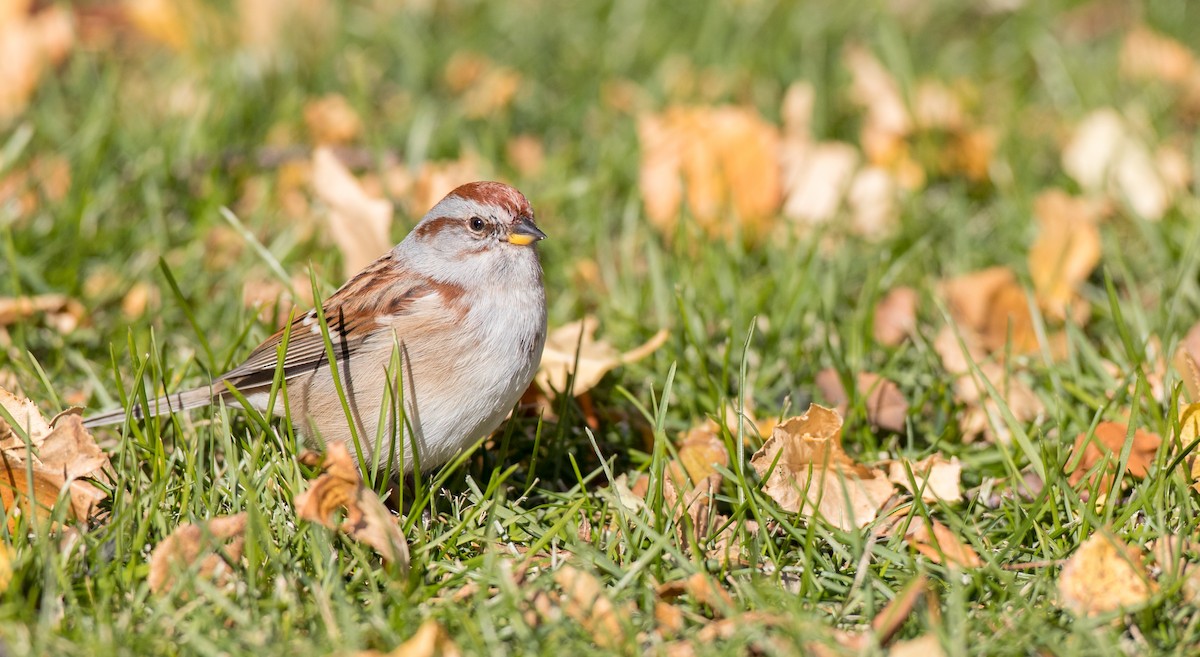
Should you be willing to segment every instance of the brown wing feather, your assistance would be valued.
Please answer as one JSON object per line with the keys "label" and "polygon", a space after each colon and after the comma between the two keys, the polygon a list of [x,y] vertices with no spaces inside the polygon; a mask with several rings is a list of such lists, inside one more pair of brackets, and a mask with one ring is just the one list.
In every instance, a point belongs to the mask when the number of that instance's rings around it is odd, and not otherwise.
{"label": "brown wing feather", "polygon": [[[335,358],[340,361],[352,355],[372,334],[382,317],[403,315],[410,309],[413,301],[434,290],[424,279],[401,271],[392,255],[388,254],[370,265],[345,284],[322,304]],[[327,353],[315,310],[292,321],[283,366],[285,378],[290,378],[322,366],[326,361]],[[286,327],[274,334],[255,349],[242,364],[218,378],[217,383],[228,381],[236,387],[243,389],[272,380],[278,364],[278,348],[282,343]]]}

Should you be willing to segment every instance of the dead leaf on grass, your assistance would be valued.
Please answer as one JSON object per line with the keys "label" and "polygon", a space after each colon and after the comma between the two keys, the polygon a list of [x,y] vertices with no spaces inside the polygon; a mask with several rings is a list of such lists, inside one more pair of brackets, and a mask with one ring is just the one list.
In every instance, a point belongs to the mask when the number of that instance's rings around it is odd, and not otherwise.
{"label": "dead leaf on grass", "polygon": [[385,653],[373,650],[355,652],[351,657],[461,657],[462,652],[442,625],[430,617],[423,622],[413,636],[389,652]]}
{"label": "dead leaf on grass", "polygon": [[1036,200],[1034,213],[1039,225],[1038,237],[1031,246],[1028,257],[1029,270],[1037,300],[1043,311],[1050,317],[1060,321],[1068,319],[1068,309],[1083,310],[1084,315],[1075,314],[1076,321],[1082,322],[1086,317],[1086,304],[1079,296],[1078,290],[1099,263],[1101,256],[1101,240],[1097,221],[1101,210],[1095,202],[1074,198],[1062,191],[1052,189],[1040,194]]}
{"label": "dead leaf on grass", "polygon": [[[637,124],[641,156],[639,183],[647,215],[653,225],[666,237],[673,236],[686,199],[688,210],[707,236],[731,237],[734,225],[740,225],[742,234],[754,237],[766,234],[781,199],[780,173],[777,161],[779,130],[760,116],[754,108],[729,106],[709,107],[674,106],[659,114],[641,114]],[[727,220],[726,210],[733,210],[737,223]]]}
{"label": "dead leaf on grass", "polygon": [[943,649],[939,638],[934,634],[927,634],[916,638],[898,641],[888,650],[887,657],[944,657],[946,653]]}
{"label": "dead leaf on grass", "polygon": [[[1001,411],[1000,402],[1004,403],[1017,422],[1030,422],[1042,413],[1044,408],[1039,398],[1020,376],[1001,363],[987,360],[986,354],[975,343],[972,335],[962,336],[968,351],[964,354],[952,327],[944,326],[934,341],[934,347],[948,373],[955,375],[954,390],[956,399],[965,406],[959,424],[965,440],[969,441],[981,436],[990,441],[1000,440],[1006,443],[1011,439],[1011,431]],[[999,399],[993,398],[984,384],[984,379],[999,393]],[[980,376],[971,371],[969,359],[977,364]]]}
{"label": "dead leaf on grass", "polygon": [[234,570],[241,562],[244,545],[244,535],[247,519],[245,512],[230,516],[219,516],[200,523],[184,523],[155,547],[150,559],[148,581],[151,591],[157,594],[167,594],[177,585],[179,574],[196,566],[196,576],[211,580],[217,587],[224,587],[234,580]]}
{"label": "dead leaf on grass", "polygon": [[1064,170],[1087,191],[1124,200],[1137,216],[1156,222],[1174,205],[1176,197],[1184,191],[1190,176],[1185,157],[1183,171],[1178,171],[1178,164],[1172,156],[1160,157],[1132,125],[1114,108],[1102,108],[1092,112],[1081,121],[1063,151],[1062,160]]}
{"label": "dead leaf on grass", "polygon": [[[68,409],[47,422],[30,400],[17,397],[0,388],[0,405],[11,415],[18,426],[14,428],[0,416],[0,448],[3,458],[0,474],[0,497],[6,510],[18,508],[24,513],[34,512],[40,518],[48,518],[53,505],[65,490],[69,502],[70,518],[85,521],[95,513],[97,506],[107,495],[89,479],[107,481],[108,458],[97,446],[93,437],[84,427],[79,409]],[[32,473],[32,490],[29,489],[27,467]]]}
{"label": "dead leaf on grass", "polygon": [[1098,615],[1143,604],[1158,587],[1149,578],[1144,562],[1145,555],[1142,550],[1102,531],[1097,531],[1075,550],[1064,566],[1059,578],[1059,593],[1063,606],[1081,616]]}
{"label": "dead leaf on grass", "polygon": [[353,142],[358,138],[362,130],[362,123],[357,113],[345,98],[339,94],[332,94],[310,101],[304,105],[303,113],[306,126],[313,143],[322,146],[334,146]]}
{"label": "dead leaf on grass", "polygon": [[893,347],[899,345],[917,330],[917,312],[919,296],[916,290],[910,287],[902,286],[890,290],[876,305],[873,324],[873,333],[876,341],[885,346]]}
{"label": "dead leaf on grass", "polygon": [[[1073,450],[1074,455],[1082,453],[1073,469],[1068,470],[1070,483],[1074,486],[1084,479],[1094,467],[1107,460],[1107,465],[1089,477],[1089,486],[1098,475],[1100,491],[1105,491],[1109,488],[1128,434],[1128,426],[1123,423],[1106,421],[1098,424],[1091,438],[1085,431],[1077,437]],[[1158,435],[1139,428],[1134,431],[1132,447],[1125,471],[1137,480],[1146,476],[1162,442]]]}
{"label": "dead leaf on grass", "polygon": [[792,418],[774,428],[771,438],[751,457],[751,464],[760,476],[767,477],[762,489],[786,511],[806,515],[818,515],[834,526],[849,531],[865,526],[874,520],[880,508],[893,495],[893,486],[883,471],[856,464],[841,448],[842,419],[835,411],[813,404],[804,415]]}
{"label": "dead leaf on grass", "polygon": [[60,294],[43,294],[45,295],[0,298],[0,328],[20,322],[26,322],[31,318],[39,315],[44,317],[48,325],[60,333],[66,334],[75,330],[85,319],[86,311],[80,302]]}
{"label": "dead leaf on grass", "polygon": [[935,519],[926,520],[918,517],[914,519],[905,538],[917,551],[933,562],[961,568],[976,568],[982,566],[982,560],[974,549],[956,536],[950,529]]}
{"label": "dead leaf on grass", "polygon": [[5,20],[0,20],[0,81],[0,125],[23,112],[48,69],[63,61],[72,49],[75,41],[74,23],[70,11],[65,7],[53,5],[34,11],[29,8],[31,3],[16,2]]}
{"label": "dead leaf on grass", "polygon": [[359,183],[332,151],[324,147],[319,147],[313,152],[311,180],[315,193],[328,207],[328,231],[343,255],[343,270],[347,278],[355,274],[387,251],[392,245],[389,233],[392,220],[392,204],[386,200],[368,196]]}
{"label": "dead leaf on grass", "polygon": [[542,359],[534,383],[548,395],[556,395],[566,391],[569,378],[574,375],[572,394],[576,396],[582,395],[597,385],[606,373],[623,364],[633,363],[651,354],[665,343],[669,335],[666,329],[661,330],[644,344],[625,353],[620,352],[606,342],[595,338],[598,322],[595,317],[587,316],[581,320],[567,324],[551,331],[547,337]]}
{"label": "dead leaf on grass", "polygon": [[602,583],[592,574],[569,565],[564,565],[554,572],[554,580],[563,591],[564,598],[562,608],[564,612],[591,633],[597,645],[603,648],[615,648],[624,644],[626,640],[625,630],[630,621],[627,610],[615,605],[607,595]]}
{"label": "dead leaf on grass", "polygon": [[673,601],[684,595],[688,595],[695,601],[711,609],[717,618],[735,610],[733,597],[709,575],[699,572],[685,578],[662,583],[655,590],[656,595],[661,599],[667,601]]}
{"label": "dead leaf on grass", "polygon": [[[905,431],[909,405],[906,398],[895,383],[876,374],[868,372],[860,372],[856,377],[856,394],[865,398],[865,406],[867,421],[876,428],[901,433]],[[824,399],[835,406],[840,414],[847,414],[849,407],[849,399],[838,372],[830,367],[819,372],[816,377],[816,383]]]}
{"label": "dead leaf on grass", "polygon": [[948,460],[940,454],[936,453],[918,461],[912,462],[903,459],[885,462],[888,468],[888,476],[891,481],[915,494],[907,474],[910,470],[921,493],[921,499],[928,504],[940,500],[952,503],[962,501],[962,493],[960,484],[962,467],[956,456]]}
{"label": "dead leaf on grass", "polygon": [[[346,446],[340,442],[328,444],[320,476],[302,493],[295,497],[295,510],[299,518],[315,522],[331,529],[338,529],[355,540],[372,547],[387,561],[407,572],[409,564],[409,552],[406,539],[396,518],[372,490],[364,486],[357,467]],[[344,510],[344,519],[340,525],[334,524],[334,517]],[[301,459],[315,460],[309,453]]]}

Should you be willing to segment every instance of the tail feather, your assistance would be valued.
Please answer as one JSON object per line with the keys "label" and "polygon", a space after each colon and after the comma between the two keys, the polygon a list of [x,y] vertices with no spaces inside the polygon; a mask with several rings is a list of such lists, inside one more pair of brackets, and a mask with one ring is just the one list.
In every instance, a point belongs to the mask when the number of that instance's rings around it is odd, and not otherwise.
{"label": "tail feather", "polygon": [[140,404],[134,406],[129,412],[124,408],[117,408],[102,412],[85,419],[83,423],[85,427],[90,428],[123,423],[127,415],[136,420],[149,416],[158,416],[210,405],[215,400],[214,391],[211,387],[205,387],[165,396],[153,400],[148,403],[148,412]]}

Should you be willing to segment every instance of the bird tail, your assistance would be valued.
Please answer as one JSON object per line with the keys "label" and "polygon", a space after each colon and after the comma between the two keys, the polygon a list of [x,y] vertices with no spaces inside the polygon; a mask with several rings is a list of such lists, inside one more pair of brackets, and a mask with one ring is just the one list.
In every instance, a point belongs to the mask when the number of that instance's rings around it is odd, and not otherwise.
{"label": "bird tail", "polygon": [[123,423],[128,414],[132,419],[139,420],[148,416],[159,416],[210,405],[216,398],[213,387],[203,387],[175,394],[160,397],[150,401],[144,409],[141,404],[134,405],[132,409],[118,408],[102,412],[85,419],[83,423],[85,427],[90,428]]}

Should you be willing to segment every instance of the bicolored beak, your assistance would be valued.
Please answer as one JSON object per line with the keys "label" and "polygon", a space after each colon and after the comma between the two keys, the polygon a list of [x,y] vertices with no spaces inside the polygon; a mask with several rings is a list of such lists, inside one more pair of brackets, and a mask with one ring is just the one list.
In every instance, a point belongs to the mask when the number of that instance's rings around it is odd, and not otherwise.
{"label": "bicolored beak", "polygon": [[525,246],[546,238],[546,234],[539,229],[533,222],[532,218],[524,216],[520,216],[514,224],[508,236],[507,241],[512,244],[520,246]]}

